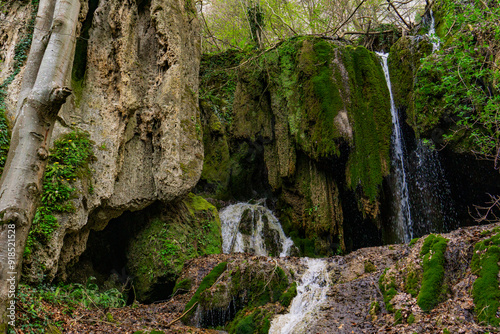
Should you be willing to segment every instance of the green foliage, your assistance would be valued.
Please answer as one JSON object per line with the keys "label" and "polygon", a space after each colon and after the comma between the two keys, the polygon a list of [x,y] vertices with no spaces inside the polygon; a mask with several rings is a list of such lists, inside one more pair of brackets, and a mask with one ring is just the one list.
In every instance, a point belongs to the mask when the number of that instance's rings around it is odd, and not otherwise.
{"label": "green foliage", "polygon": [[[191,299],[186,305],[184,311],[188,311],[193,305],[199,301],[200,296],[204,291],[212,286],[227,268],[227,262],[223,262],[216,265],[208,275],[204,277],[195,293]],[[184,317],[188,316],[194,312],[194,308],[190,313]]]}
{"label": "green foliage", "polygon": [[78,307],[82,307],[87,309],[100,308],[110,308],[124,307],[126,302],[123,296],[118,290],[114,289],[100,292],[96,284],[92,282],[96,279],[91,277],[86,284],[73,283],[75,284],[53,286],[43,285],[36,288],[21,284],[20,283],[17,295],[17,306],[22,312],[17,312],[16,327],[26,333],[43,333],[50,327],[56,328],[61,325],[53,311],[55,307],[65,313],[70,314]]}
{"label": "green foliage", "polygon": [[447,131],[443,137],[445,141],[455,143],[458,148],[475,152],[483,156],[490,157],[496,156],[500,143],[500,93],[500,74],[495,63],[495,53],[500,47],[500,29],[498,25],[500,18],[500,6],[493,1],[487,2],[480,0],[462,2],[451,0],[441,0],[439,4],[442,15],[441,31],[448,31],[442,50],[423,59],[417,74],[415,89],[415,110],[417,131],[421,133],[429,132],[436,126],[444,127]]}
{"label": "green foliage", "polygon": [[499,268],[498,264],[500,260],[500,233],[497,233],[487,239],[477,243],[474,248],[473,258],[471,264],[472,272],[478,276],[473,286],[472,293],[474,301],[476,314],[479,322],[495,326],[500,326],[500,319],[497,314],[497,311],[500,306],[500,291],[498,281]]}
{"label": "green foliage", "polygon": [[287,290],[283,293],[279,299],[279,301],[284,307],[288,307],[291,303],[293,299],[297,294],[297,283],[295,282],[293,282]]}
{"label": "green foliage", "polygon": [[228,332],[231,334],[267,334],[269,331],[273,312],[262,308],[254,308],[250,309],[246,309],[242,310],[237,314],[235,318],[227,327]]}
{"label": "green foliage", "polygon": [[408,317],[407,319],[407,323],[408,325],[412,325],[415,321],[415,317],[412,312]]}
{"label": "green foliage", "polygon": [[385,269],[384,273],[380,276],[379,281],[379,286],[380,290],[382,293],[384,301],[387,311],[394,313],[395,311],[394,307],[391,303],[392,298],[397,294],[396,286],[394,277],[387,277],[387,273],[388,269]]}
{"label": "green foliage", "polygon": [[75,189],[71,186],[79,179],[89,178],[90,174],[89,163],[94,159],[93,150],[93,145],[87,133],[76,130],[62,136],[54,142],[53,148],[51,148],[43,181],[43,191],[40,205],[37,211],[28,236],[24,256],[30,255],[33,247],[37,244],[46,244],[50,239],[53,232],[58,226],[57,220],[54,215],[55,213],[74,212],[74,207],[71,201],[75,194]]}
{"label": "green foliage", "polygon": [[420,282],[421,278],[419,274],[416,271],[410,270],[405,278],[405,290],[406,292],[411,294],[414,298],[418,296],[419,291],[420,287]]}
{"label": "green foliage", "polygon": [[394,315],[394,323],[395,325],[403,323],[403,317],[402,313],[400,309],[397,309]]}
{"label": "green foliage", "polygon": [[444,265],[445,259],[444,255],[447,247],[448,239],[442,237],[442,236],[431,234],[425,240],[420,253],[423,258],[423,274],[421,288],[417,298],[417,303],[423,311],[427,312],[433,309],[437,304],[442,291],[442,286],[444,278]]}

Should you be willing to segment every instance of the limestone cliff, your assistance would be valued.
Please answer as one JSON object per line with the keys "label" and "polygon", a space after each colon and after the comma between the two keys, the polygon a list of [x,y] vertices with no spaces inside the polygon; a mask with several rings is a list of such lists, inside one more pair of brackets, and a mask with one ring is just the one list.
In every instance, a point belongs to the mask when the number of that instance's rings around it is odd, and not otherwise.
{"label": "limestone cliff", "polygon": [[[363,47],[354,47],[323,39],[298,37],[284,42],[275,48],[259,54],[228,53],[204,59],[201,73],[202,87],[202,109],[206,158],[198,190],[221,199],[246,199],[266,195],[277,200],[275,204],[286,233],[290,234],[304,255],[325,254],[359,247],[367,241],[363,238],[378,238],[380,223],[380,206],[382,183],[390,168],[389,146],[392,128],[388,92],[380,62],[376,55]],[[353,230],[364,230],[354,238]]]}
{"label": "limestone cliff", "polygon": [[[58,275],[65,280],[67,267],[84,251],[90,230],[102,230],[110,220],[126,211],[140,210],[157,201],[168,202],[185,195],[198,182],[203,159],[198,101],[198,73],[200,57],[199,25],[193,2],[180,0],[157,0],[129,3],[117,1],[92,1],[84,4],[80,17],[82,28],[77,40],[72,77],[67,79],[73,90],[73,95],[60,112],[53,139],[76,129],[89,133],[96,160],[90,166],[90,180],[80,180],[71,185],[77,189],[72,200],[73,212],[57,215],[58,226],[53,232],[47,245],[34,249],[35,254],[26,259],[26,272],[28,280],[51,279]],[[29,32],[18,28],[29,22],[34,4],[9,3],[1,21],[14,23],[0,26],[0,81],[15,79],[6,88],[5,112],[10,122],[14,122],[16,101],[23,70],[16,76],[16,50]]]}

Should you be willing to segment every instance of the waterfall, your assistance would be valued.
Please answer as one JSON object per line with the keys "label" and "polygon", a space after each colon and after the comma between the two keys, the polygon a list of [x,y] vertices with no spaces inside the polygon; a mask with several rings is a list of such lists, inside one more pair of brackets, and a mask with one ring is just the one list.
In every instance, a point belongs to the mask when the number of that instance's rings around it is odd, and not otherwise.
{"label": "waterfall", "polygon": [[282,334],[305,333],[308,325],[314,321],[314,311],[319,310],[319,306],[326,300],[326,296],[329,286],[329,277],[326,265],[328,263],[323,259],[317,259],[303,258],[302,260],[307,265],[307,269],[302,276],[297,287],[297,295],[293,300],[290,307],[289,313],[276,316],[272,321],[269,334]]}
{"label": "waterfall", "polygon": [[387,61],[388,57],[388,53],[376,53],[381,59],[382,66],[390,95],[390,101],[393,129],[391,141],[393,154],[392,161],[392,166],[394,169],[396,186],[395,193],[397,202],[396,213],[396,226],[395,233],[400,242],[409,242],[413,237],[413,225],[411,216],[408,186],[405,168],[405,160],[403,148],[404,148],[402,133],[399,121],[399,115],[394,103],[390,78],[388,65]]}
{"label": "waterfall", "polygon": [[453,202],[449,185],[446,179],[437,151],[425,144],[421,140],[417,140],[417,147],[411,154],[409,158],[409,174],[411,175],[410,190],[414,227],[414,235],[419,236],[431,233],[436,233],[449,231],[457,227]]}
{"label": "waterfall", "polygon": [[429,30],[427,35],[431,42],[433,46],[433,50],[432,51],[433,53],[438,50],[440,46],[440,42],[439,38],[436,34],[435,27],[435,20],[434,18],[432,9],[430,9],[430,18],[431,20]]}
{"label": "waterfall", "polygon": [[293,245],[293,241],[285,235],[281,225],[278,220],[268,208],[258,204],[238,203],[225,208],[219,213],[222,227],[223,252],[227,254],[229,253],[246,252],[261,256],[278,255],[281,257],[289,255]]}

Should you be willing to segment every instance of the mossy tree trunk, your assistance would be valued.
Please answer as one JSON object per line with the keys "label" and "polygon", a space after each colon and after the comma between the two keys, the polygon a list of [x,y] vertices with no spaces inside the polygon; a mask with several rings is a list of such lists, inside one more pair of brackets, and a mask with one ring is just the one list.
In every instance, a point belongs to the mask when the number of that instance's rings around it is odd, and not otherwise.
{"label": "mossy tree trunk", "polygon": [[48,154],[47,148],[55,121],[60,108],[70,94],[71,90],[63,85],[71,68],[80,6],[79,0],[40,0],[31,48],[24,74],[21,90],[17,107],[17,116],[12,132],[11,144],[4,172],[0,184],[0,334],[4,334],[14,317],[9,317],[13,293],[12,288],[17,286],[20,276],[23,252],[31,223],[35,214],[42,188],[42,181]]}

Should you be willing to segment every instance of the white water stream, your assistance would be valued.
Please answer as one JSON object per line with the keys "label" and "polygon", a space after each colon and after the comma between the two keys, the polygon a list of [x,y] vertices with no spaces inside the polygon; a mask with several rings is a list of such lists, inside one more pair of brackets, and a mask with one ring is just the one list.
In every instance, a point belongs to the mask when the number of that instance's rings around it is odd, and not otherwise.
{"label": "white water stream", "polygon": [[391,141],[393,152],[392,164],[394,168],[396,180],[396,197],[399,202],[396,214],[396,234],[399,240],[399,241],[407,243],[413,238],[413,224],[411,216],[407,178],[405,170],[405,161],[403,147],[403,140],[402,133],[399,121],[399,115],[394,103],[392,89],[387,60],[388,58],[388,53],[376,53],[381,59],[382,66],[390,95],[390,103],[393,127],[392,139]]}
{"label": "white water stream", "polygon": [[238,203],[224,208],[220,213],[222,228],[223,252],[227,254],[231,253],[246,252],[261,256],[268,256],[273,249],[268,249],[270,245],[274,245],[278,249],[280,258],[289,255],[294,242],[286,236],[278,220],[268,208],[258,204]]}
{"label": "white water stream", "polygon": [[432,51],[433,53],[439,49],[440,45],[440,40],[436,33],[435,28],[435,20],[434,18],[432,9],[430,9],[430,15],[431,21],[428,33],[427,35],[431,42],[433,46],[433,50]]}
{"label": "white water stream", "polygon": [[319,309],[320,305],[326,300],[326,296],[329,286],[329,276],[326,265],[326,260],[322,259],[303,258],[302,260],[307,265],[307,269],[302,276],[297,286],[297,295],[293,300],[290,307],[289,313],[276,316],[272,321],[269,334],[298,334],[305,333],[308,326],[315,321],[315,314]]}

